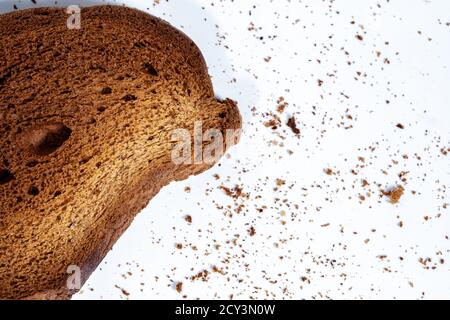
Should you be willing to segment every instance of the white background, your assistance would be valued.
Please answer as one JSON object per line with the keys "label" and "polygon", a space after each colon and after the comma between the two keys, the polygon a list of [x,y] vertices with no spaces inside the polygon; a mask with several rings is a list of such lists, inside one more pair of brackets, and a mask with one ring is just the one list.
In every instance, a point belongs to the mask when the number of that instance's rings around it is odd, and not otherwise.
{"label": "white background", "polygon": [[[440,149],[450,147],[450,69],[450,2],[414,0],[373,1],[369,0],[307,1],[239,1],[161,0],[159,4],[147,0],[125,2],[166,20],[189,35],[204,53],[218,95],[238,100],[245,124],[243,140],[212,170],[181,183],[174,183],[163,189],[137,217],[75,299],[154,299],[203,298],[311,299],[384,298],[391,299],[450,299],[450,220],[449,216],[450,152],[446,157]],[[276,113],[277,100],[281,95],[289,104],[281,117],[282,125],[274,131],[263,124],[272,118],[263,113]],[[380,195],[380,189],[388,189],[400,184],[405,187],[405,195],[396,206]],[[220,189],[221,185],[228,187],[239,185],[248,196],[234,201]],[[290,114],[295,116],[302,134],[299,139],[285,124]],[[194,274],[219,267],[224,272],[208,274],[207,281],[190,279]],[[0,12],[12,10],[12,1],[0,0]],[[37,6],[27,0],[13,1],[20,8]],[[174,287],[176,282],[183,282],[183,290],[179,294]],[[398,176],[402,171],[409,172],[403,183]],[[244,207],[239,215],[233,210],[241,203]],[[276,179],[286,180],[286,184],[277,188]],[[182,217],[192,215],[193,222],[189,225]],[[252,237],[247,231],[252,225],[257,233]],[[364,178],[371,184],[367,188],[361,185]],[[330,176],[323,172],[331,168],[335,174]],[[39,6],[53,2],[37,0]],[[62,6],[74,1],[58,1]]]}

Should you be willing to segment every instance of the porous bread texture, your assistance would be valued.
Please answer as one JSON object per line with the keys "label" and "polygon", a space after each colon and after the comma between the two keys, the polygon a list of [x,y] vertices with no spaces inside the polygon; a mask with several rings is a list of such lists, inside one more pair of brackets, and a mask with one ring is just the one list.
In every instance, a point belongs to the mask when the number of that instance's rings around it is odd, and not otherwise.
{"label": "porous bread texture", "polygon": [[81,29],[68,30],[66,22],[68,17],[64,9],[43,8],[13,12],[0,16],[0,189],[0,299],[67,299],[75,292],[66,287],[68,265],[81,266],[83,284],[136,215],[163,186],[175,180],[181,180],[212,167],[209,163],[176,165],[171,159],[173,144],[169,133],[179,127],[193,131],[195,121],[202,121],[203,131],[213,127],[222,131],[241,128],[241,118],[235,103],[230,100],[216,101],[204,60],[198,48],[188,37],[168,24],[143,12],[119,6],[98,6],[81,9]]}

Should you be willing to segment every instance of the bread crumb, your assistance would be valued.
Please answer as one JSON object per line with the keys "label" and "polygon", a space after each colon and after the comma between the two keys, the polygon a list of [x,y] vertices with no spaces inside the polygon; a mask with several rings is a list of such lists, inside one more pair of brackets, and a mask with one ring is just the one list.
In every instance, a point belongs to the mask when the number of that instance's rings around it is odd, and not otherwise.
{"label": "bread crumb", "polygon": [[382,191],[383,195],[384,195],[390,198],[390,203],[393,204],[397,204],[403,195],[404,193],[404,189],[402,186],[398,186],[389,191]]}
{"label": "bread crumb", "polygon": [[128,296],[130,295],[130,293],[124,289],[120,287],[117,285],[114,286],[121,291],[123,295]]}
{"label": "bread crumb", "polygon": [[297,128],[297,126],[296,121],[294,116],[293,116],[291,117],[290,117],[287,123],[287,126],[290,127],[294,134],[299,135],[300,133],[300,129]]}

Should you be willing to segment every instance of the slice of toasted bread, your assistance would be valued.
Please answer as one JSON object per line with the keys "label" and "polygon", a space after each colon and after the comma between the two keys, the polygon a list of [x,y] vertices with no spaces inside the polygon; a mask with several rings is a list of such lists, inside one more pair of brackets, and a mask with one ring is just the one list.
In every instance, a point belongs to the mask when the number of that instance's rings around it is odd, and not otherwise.
{"label": "slice of toasted bread", "polygon": [[[216,101],[204,60],[197,46],[182,33],[159,19],[137,10],[116,6],[100,6],[81,9],[81,29],[67,28],[68,15],[64,9],[46,8],[20,11],[0,16],[0,187],[0,299],[31,298],[68,298],[78,289],[67,284],[71,266],[79,267],[83,284],[136,215],[162,187],[175,180],[181,180],[212,167],[212,161],[174,161],[174,143],[172,133],[179,129],[188,129],[193,142],[186,150],[195,152],[194,126],[200,122],[203,130],[214,129],[220,133],[241,127],[241,118],[235,103],[230,100]],[[208,141],[201,141],[200,146],[207,146]]]}

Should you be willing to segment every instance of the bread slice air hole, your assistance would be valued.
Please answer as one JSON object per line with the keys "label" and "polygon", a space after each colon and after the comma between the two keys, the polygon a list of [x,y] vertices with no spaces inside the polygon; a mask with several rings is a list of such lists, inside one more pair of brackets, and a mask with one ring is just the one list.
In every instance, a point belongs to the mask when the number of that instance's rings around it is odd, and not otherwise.
{"label": "bread slice air hole", "polygon": [[38,161],[34,160],[29,160],[28,162],[27,160],[26,166],[32,168],[30,167],[35,167],[38,163]]}
{"label": "bread slice air hole", "polygon": [[39,194],[39,189],[35,186],[30,186],[29,191],[28,189],[28,194],[34,196],[40,195]]}
{"label": "bread slice air hole", "polygon": [[38,155],[48,155],[54,152],[64,144],[64,142],[68,140],[71,135],[72,130],[63,124],[61,123],[54,123],[41,125],[30,129],[23,132],[21,136],[21,144],[31,153]]}
{"label": "bread slice air hole", "polygon": [[7,169],[0,169],[0,184],[5,184],[15,179],[14,175]]}
{"label": "bread slice air hole", "polygon": [[135,42],[134,45],[135,48],[145,48],[146,46],[147,45],[143,42],[137,41],[139,42]]}
{"label": "bread slice air hole", "polygon": [[132,94],[128,94],[126,95],[121,99],[127,102],[132,101],[138,100],[136,99],[138,98],[134,95]]}
{"label": "bread slice air hole", "polygon": [[153,76],[158,76],[158,72],[154,67],[153,65],[149,63],[145,63],[143,66],[144,68],[147,72],[148,73]]}
{"label": "bread slice air hole", "polygon": [[83,157],[79,162],[80,166],[81,165],[88,163],[89,161],[92,157],[88,156],[89,157]]}
{"label": "bread slice air hole", "polygon": [[102,94],[106,94],[104,95],[108,94],[111,94],[112,92],[112,88],[108,87],[103,87],[105,88],[102,88],[100,92]]}
{"label": "bread slice air hole", "polygon": [[99,106],[98,108],[97,106],[97,111],[101,113],[105,111],[106,109],[107,108],[103,106]]}

